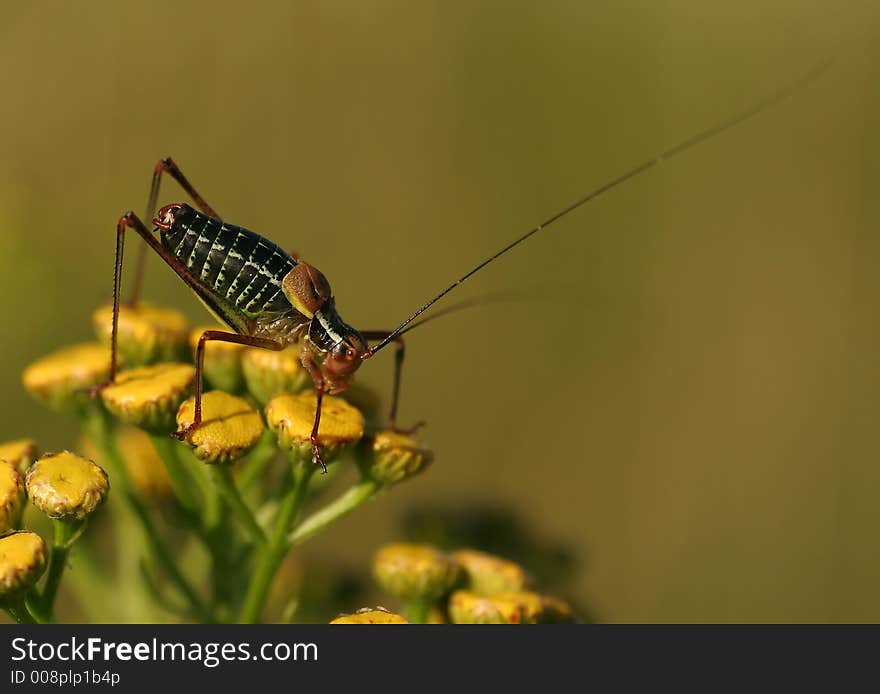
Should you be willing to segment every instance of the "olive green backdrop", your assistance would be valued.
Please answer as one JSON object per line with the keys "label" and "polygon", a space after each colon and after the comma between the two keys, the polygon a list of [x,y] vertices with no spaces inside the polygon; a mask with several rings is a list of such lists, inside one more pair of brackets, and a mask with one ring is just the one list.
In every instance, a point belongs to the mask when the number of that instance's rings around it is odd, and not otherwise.
{"label": "olive green backdrop", "polygon": [[[400,510],[426,504],[493,504],[515,509],[539,537],[568,546],[579,560],[571,595],[606,621],[880,621],[877,313],[880,158],[880,13],[868,2],[380,2],[152,2],[5,2],[0,13],[0,307],[3,317],[0,440],[33,435],[44,451],[75,445],[74,424],[31,401],[18,382],[24,364],[62,344],[91,338],[90,312],[110,296],[115,222],[122,211],[143,209],[152,165],[171,154],[220,213],[303,255],[329,277],[345,320],[363,329],[390,327],[481,258],[603,180],[750,104],[834,53],[837,61],[825,76],[772,110],[617,190],[553,227],[458,290],[458,299],[511,290],[503,299],[432,322],[410,336],[402,421],[428,420],[424,438],[438,454],[434,468],[333,529],[315,547],[357,569],[381,543],[400,537]],[[153,259],[145,293],[202,321],[203,309],[173,274]],[[391,351],[364,367],[364,380],[388,392]],[[168,183],[162,202],[183,199]]]}

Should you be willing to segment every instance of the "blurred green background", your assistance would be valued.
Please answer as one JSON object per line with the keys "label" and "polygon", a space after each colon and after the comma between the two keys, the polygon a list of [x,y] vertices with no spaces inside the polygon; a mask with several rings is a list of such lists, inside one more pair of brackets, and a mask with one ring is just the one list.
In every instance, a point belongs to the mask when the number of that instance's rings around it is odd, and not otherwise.
{"label": "blurred green background", "polygon": [[[5,2],[0,13],[0,259],[0,308],[3,318],[0,440],[32,435],[46,451],[75,445],[75,424],[31,401],[19,384],[26,363],[65,343],[91,339],[91,311],[111,294],[115,219],[130,207],[141,214],[154,161],[171,154],[219,213],[301,254],[331,279],[343,317],[362,330],[391,327],[475,262],[605,179],[760,99],[834,53],[837,61],[822,79],[761,116],[632,182],[563,221],[464,285],[456,299],[513,289],[520,300],[495,302],[438,320],[410,335],[402,405],[402,421],[428,420],[423,439],[437,451],[435,467],[339,525],[311,549],[360,571],[379,544],[401,537],[400,519],[407,508],[492,506],[512,509],[535,535],[568,547],[578,562],[569,595],[604,621],[880,621],[880,469],[877,464],[877,280],[880,165],[880,12],[872,2],[386,2]],[[205,312],[174,274],[152,259],[146,289],[149,300],[179,307],[201,323]],[[364,367],[362,380],[388,392],[391,350]],[[173,183],[163,187],[162,203],[184,199]]]}

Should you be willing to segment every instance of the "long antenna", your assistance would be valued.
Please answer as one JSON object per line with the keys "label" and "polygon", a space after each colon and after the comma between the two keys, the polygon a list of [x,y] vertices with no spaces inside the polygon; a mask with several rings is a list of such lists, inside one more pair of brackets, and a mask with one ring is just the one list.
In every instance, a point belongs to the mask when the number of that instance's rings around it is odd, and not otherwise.
{"label": "long antenna", "polygon": [[690,137],[598,187],[553,215],[481,262],[418,309],[382,340],[362,355],[364,359],[369,358],[393,341],[414,320],[458,286],[489,264],[542,230],[594,199],[667,160],[701,143],[718,135],[775,105],[800,88],[812,82],[828,69],[834,59],[828,59],[814,67],[797,80],[771,94],[747,109],[725,120]]}

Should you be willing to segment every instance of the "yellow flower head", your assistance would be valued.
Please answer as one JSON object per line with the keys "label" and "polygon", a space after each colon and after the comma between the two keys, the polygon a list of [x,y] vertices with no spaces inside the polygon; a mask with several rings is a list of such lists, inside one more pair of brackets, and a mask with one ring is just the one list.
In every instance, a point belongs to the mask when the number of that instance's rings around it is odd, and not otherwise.
{"label": "yellow flower head", "polygon": [[521,566],[508,560],[486,553],[471,549],[462,549],[453,553],[453,557],[464,569],[468,589],[475,593],[483,595],[491,595],[496,593],[525,590],[532,583],[531,578]]}
{"label": "yellow flower head", "polygon": [[[244,387],[241,359],[246,346],[234,343],[212,340],[205,343],[203,372],[205,380],[212,388],[234,394],[239,394]],[[207,326],[203,325],[192,329],[189,335],[189,342],[194,355],[201,335],[208,330],[229,330],[220,326]]]}
{"label": "yellow flower head", "polygon": [[30,465],[36,456],[37,447],[34,441],[30,439],[21,439],[0,444],[0,460],[4,460],[14,466],[22,475]]}
{"label": "yellow flower head", "polygon": [[[130,366],[136,366],[155,363],[161,361],[175,361],[187,357],[187,325],[184,316],[176,310],[157,307],[143,302],[133,306],[120,306],[117,341],[119,353],[123,361]],[[112,329],[112,305],[99,307],[93,314],[93,324],[98,338],[106,344],[110,344]]]}
{"label": "yellow flower head", "polygon": [[311,383],[311,378],[302,365],[300,359],[300,351],[298,347],[292,347],[279,351],[275,351],[252,347],[245,349],[242,355],[242,369],[248,390],[261,405],[265,405],[274,395],[282,393],[298,393]]}
{"label": "yellow flower head", "polygon": [[[243,399],[221,391],[213,391],[202,394],[202,423],[190,432],[186,442],[193,448],[194,455],[208,464],[232,462],[248,452],[259,440],[263,431],[263,422],[259,412]],[[194,422],[195,410],[195,398],[189,398],[180,406],[177,416],[178,427],[182,430]]]}
{"label": "yellow flower head", "polygon": [[16,468],[6,461],[0,461],[0,535],[16,528],[19,523],[25,500],[25,487],[24,480]]}
{"label": "yellow flower head", "polygon": [[382,607],[374,608],[363,608],[352,614],[341,614],[331,621],[330,624],[407,624],[409,623],[405,618]]}
{"label": "yellow flower head", "polygon": [[373,438],[370,452],[366,458],[365,471],[368,475],[377,481],[388,485],[395,484],[418,474],[428,467],[433,460],[433,454],[430,450],[418,447],[416,439],[408,435],[391,431],[380,431]]}
{"label": "yellow flower head", "polygon": [[406,543],[396,543],[382,547],[376,555],[373,562],[373,575],[380,586],[389,593],[403,600],[411,600],[415,599],[429,601],[437,600],[451,590],[460,576],[460,566],[450,557],[432,546]]}
{"label": "yellow flower head", "polygon": [[25,480],[28,497],[35,506],[51,518],[67,520],[82,520],[95,511],[105,499],[109,488],[109,482],[106,472],[93,462],[68,451],[44,455],[28,469]]}
{"label": "yellow flower head", "polygon": [[516,591],[499,593],[489,596],[482,596],[467,590],[457,590],[450,596],[448,608],[452,622],[459,624],[517,624],[554,623],[571,621],[572,617],[570,607],[565,602],[558,599],[526,591]]}
{"label": "yellow flower head", "polygon": [[39,579],[46,567],[47,553],[46,545],[40,536],[32,532],[26,531],[19,531],[0,537],[0,598],[14,596],[28,589]]}
{"label": "yellow flower head", "polygon": [[101,396],[108,410],[125,423],[158,433],[170,433],[175,427],[175,416],[180,405],[192,389],[195,376],[195,369],[191,364],[173,363],[162,363],[151,366],[139,367],[121,372],[117,375],[115,383],[102,390]]}
{"label": "yellow flower head", "polygon": [[[268,426],[277,435],[280,446],[289,451],[293,460],[310,463],[312,455],[310,437],[315,416],[317,400],[313,390],[297,394],[284,393],[271,398],[265,410]],[[338,457],[340,453],[358,441],[364,434],[364,420],[360,412],[342,399],[334,396],[324,396],[322,406],[318,439],[326,464]]]}
{"label": "yellow flower head", "polygon": [[108,347],[95,343],[85,343],[64,348],[48,355],[30,364],[24,371],[22,377],[24,387],[32,395],[57,410],[69,410],[88,403],[90,399],[85,390],[108,379],[111,355]]}

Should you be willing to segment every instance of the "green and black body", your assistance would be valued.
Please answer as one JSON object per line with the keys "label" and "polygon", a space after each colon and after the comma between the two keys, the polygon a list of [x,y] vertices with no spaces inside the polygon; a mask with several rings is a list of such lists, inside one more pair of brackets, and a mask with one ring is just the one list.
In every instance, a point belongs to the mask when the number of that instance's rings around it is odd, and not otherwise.
{"label": "green and black body", "polygon": [[285,279],[300,263],[271,241],[243,227],[230,224],[200,212],[185,204],[174,204],[163,208],[154,221],[161,243],[186,269],[184,279],[195,291],[212,314],[239,334],[262,337],[290,344],[306,338],[321,352],[330,351],[348,335],[358,335],[355,330],[340,319],[331,295],[319,306],[310,311],[297,295],[293,300],[307,312],[299,311],[287,296],[289,282],[285,286]]}
{"label": "green and black body", "polygon": [[284,317],[292,318],[292,329],[308,322],[308,318],[295,310],[282,291],[282,280],[298,263],[272,242],[247,229],[224,222],[199,212],[184,203],[180,207],[164,208],[161,217],[174,220],[169,226],[160,218],[157,227],[162,245],[186,267],[190,278],[204,288],[200,296],[214,316],[240,334],[253,334],[259,327]]}

